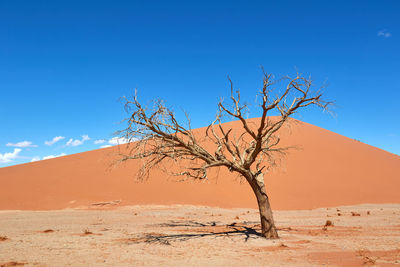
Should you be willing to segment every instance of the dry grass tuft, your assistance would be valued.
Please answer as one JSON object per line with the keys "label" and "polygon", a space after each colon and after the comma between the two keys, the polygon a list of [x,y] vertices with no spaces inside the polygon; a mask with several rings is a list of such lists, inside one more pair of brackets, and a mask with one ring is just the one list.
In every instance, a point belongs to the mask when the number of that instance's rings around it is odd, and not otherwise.
{"label": "dry grass tuft", "polygon": [[8,240],[8,237],[6,236],[0,236],[0,241],[4,241]]}
{"label": "dry grass tuft", "polygon": [[374,259],[367,255],[367,254],[371,252],[370,251],[365,249],[360,250],[356,251],[356,255],[362,257],[363,261],[363,265],[375,265],[376,263],[376,259]]}
{"label": "dry grass tuft", "polygon": [[361,216],[360,213],[352,212],[351,211],[351,215],[354,216]]}
{"label": "dry grass tuft", "polygon": [[363,259],[363,264],[366,265],[375,265],[376,261],[376,259],[371,258],[367,256],[364,256]]}
{"label": "dry grass tuft", "polygon": [[83,235],[90,235],[94,233],[92,232],[87,228],[83,230]]}
{"label": "dry grass tuft", "polygon": [[278,246],[282,248],[287,248],[288,246],[283,243],[282,243]]}
{"label": "dry grass tuft", "polygon": [[47,229],[41,232],[44,233],[52,233],[55,231],[51,229]]}
{"label": "dry grass tuft", "polygon": [[322,229],[322,230],[327,231],[328,227],[333,226],[333,224],[331,220],[327,220],[325,224]]}

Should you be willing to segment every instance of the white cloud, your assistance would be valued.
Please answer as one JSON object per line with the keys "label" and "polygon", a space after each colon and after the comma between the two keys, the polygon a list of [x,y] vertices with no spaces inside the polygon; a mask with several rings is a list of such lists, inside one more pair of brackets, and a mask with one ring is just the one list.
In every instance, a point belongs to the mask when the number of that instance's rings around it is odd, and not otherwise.
{"label": "white cloud", "polygon": [[57,136],[53,138],[53,139],[49,141],[45,141],[44,143],[48,146],[50,146],[61,140],[65,138],[64,136]]}
{"label": "white cloud", "polygon": [[31,162],[33,162],[41,160],[40,157],[36,156],[32,158]]}
{"label": "white cloud", "polygon": [[20,141],[22,142],[14,143],[7,143],[6,146],[11,147],[17,147],[21,148],[32,147],[36,147],[38,146],[31,143],[33,142],[29,141]]}
{"label": "white cloud", "polygon": [[0,163],[6,163],[10,162],[19,156],[17,155],[23,150],[19,148],[15,148],[13,152],[6,153],[2,154],[0,152]]}
{"label": "white cloud", "polygon": [[67,155],[64,153],[62,153],[58,155],[51,155],[43,157],[43,160],[50,159],[62,156],[63,156]]}
{"label": "white cloud", "polygon": [[378,31],[377,35],[382,37],[387,38],[391,37],[392,35],[388,30],[384,29],[379,31]]}
{"label": "white cloud", "polygon": [[38,156],[33,157],[31,160],[31,162],[33,162],[43,160],[50,159],[62,156],[63,156],[67,155],[64,153],[62,153],[58,155],[49,155],[42,158],[42,159]]}
{"label": "white cloud", "polygon": [[[105,148],[110,147],[116,145],[125,144],[129,142],[129,140],[123,137],[114,137],[108,140],[108,141],[104,139],[96,140],[95,139],[94,144],[103,144],[105,145],[100,146],[100,148]],[[104,144],[106,141],[108,144]],[[131,140],[134,141],[136,140]]]}
{"label": "white cloud", "polygon": [[100,140],[96,140],[95,139],[94,144],[101,144],[105,142],[107,140],[101,139]]}
{"label": "white cloud", "polygon": [[73,140],[72,138],[70,139],[69,140],[66,144],[66,146],[77,146],[82,145],[85,141],[90,140],[90,137],[87,135],[82,135],[82,139],[81,140],[77,139]]}
{"label": "white cloud", "polygon": [[115,145],[124,144],[129,142],[129,140],[123,137],[114,137],[112,138],[107,142],[111,145]]}

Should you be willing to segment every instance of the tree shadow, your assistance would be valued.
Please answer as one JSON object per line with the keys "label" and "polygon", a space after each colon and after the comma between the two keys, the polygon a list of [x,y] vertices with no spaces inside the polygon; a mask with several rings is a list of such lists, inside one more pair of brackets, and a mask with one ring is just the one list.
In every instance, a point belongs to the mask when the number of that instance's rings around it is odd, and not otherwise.
{"label": "tree shadow", "polygon": [[221,237],[226,237],[231,238],[235,236],[242,236],[246,242],[250,239],[261,237],[261,234],[256,230],[260,230],[260,226],[251,222],[247,222],[227,224],[221,224],[215,221],[204,223],[192,221],[171,221],[168,223],[153,225],[152,226],[171,228],[183,228],[176,231],[181,231],[184,233],[175,234],[151,233],[147,233],[134,237],[123,240],[129,244],[138,243],[161,244],[167,245],[171,245],[171,242],[179,242],[206,237],[212,237],[216,238]]}
{"label": "tree shadow", "polygon": [[150,225],[152,226],[163,227],[167,227],[171,228],[176,227],[213,227],[218,225],[219,223],[220,227],[222,225],[221,222],[216,221],[212,221],[204,223],[197,222],[192,220],[184,221],[176,221],[172,220],[168,223],[156,224]]}

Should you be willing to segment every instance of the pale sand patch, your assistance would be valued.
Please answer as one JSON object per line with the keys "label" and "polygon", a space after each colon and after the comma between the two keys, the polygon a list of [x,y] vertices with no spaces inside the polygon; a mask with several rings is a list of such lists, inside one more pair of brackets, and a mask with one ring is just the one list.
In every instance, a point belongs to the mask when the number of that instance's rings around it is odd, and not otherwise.
{"label": "pale sand patch", "polygon": [[[267,240],[258,236],[258,211],[253,209],[227,209],[199,206],[180,205],[166,206],[132,206],[106,210],[102,209],[45,211],[0,211],[0,235],[8,238],[0,242],[0,264],[20,263],[26,266],[208,266],[308,266],[359,266],[363,264],[375,264],[379,266],[400,265],[400,204],[392,205],[366,205],[338,207],[342,216],[336,215],[339,211],[335,208],[292,211],[276,211],[275,216],[281,240]],[[334,224],[323,231],[323,227],[328,219]],[[357,212],[361,216],[352,216],[350,212]]]}

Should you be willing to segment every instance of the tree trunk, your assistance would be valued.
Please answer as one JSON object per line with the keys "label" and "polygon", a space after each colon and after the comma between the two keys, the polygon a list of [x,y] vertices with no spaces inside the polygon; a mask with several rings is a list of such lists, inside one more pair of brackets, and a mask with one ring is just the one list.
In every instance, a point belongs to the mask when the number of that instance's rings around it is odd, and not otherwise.
{"label": "tree trunk", "polygon": [[261,224],[262,236],[269,239],[275,239],[279,238],[275,225],[271,208],[268,196],[266,192],[264,182],[264,178],[262,172],[255,177],[251,180],[250,184],[257,199],[259,209]]}

